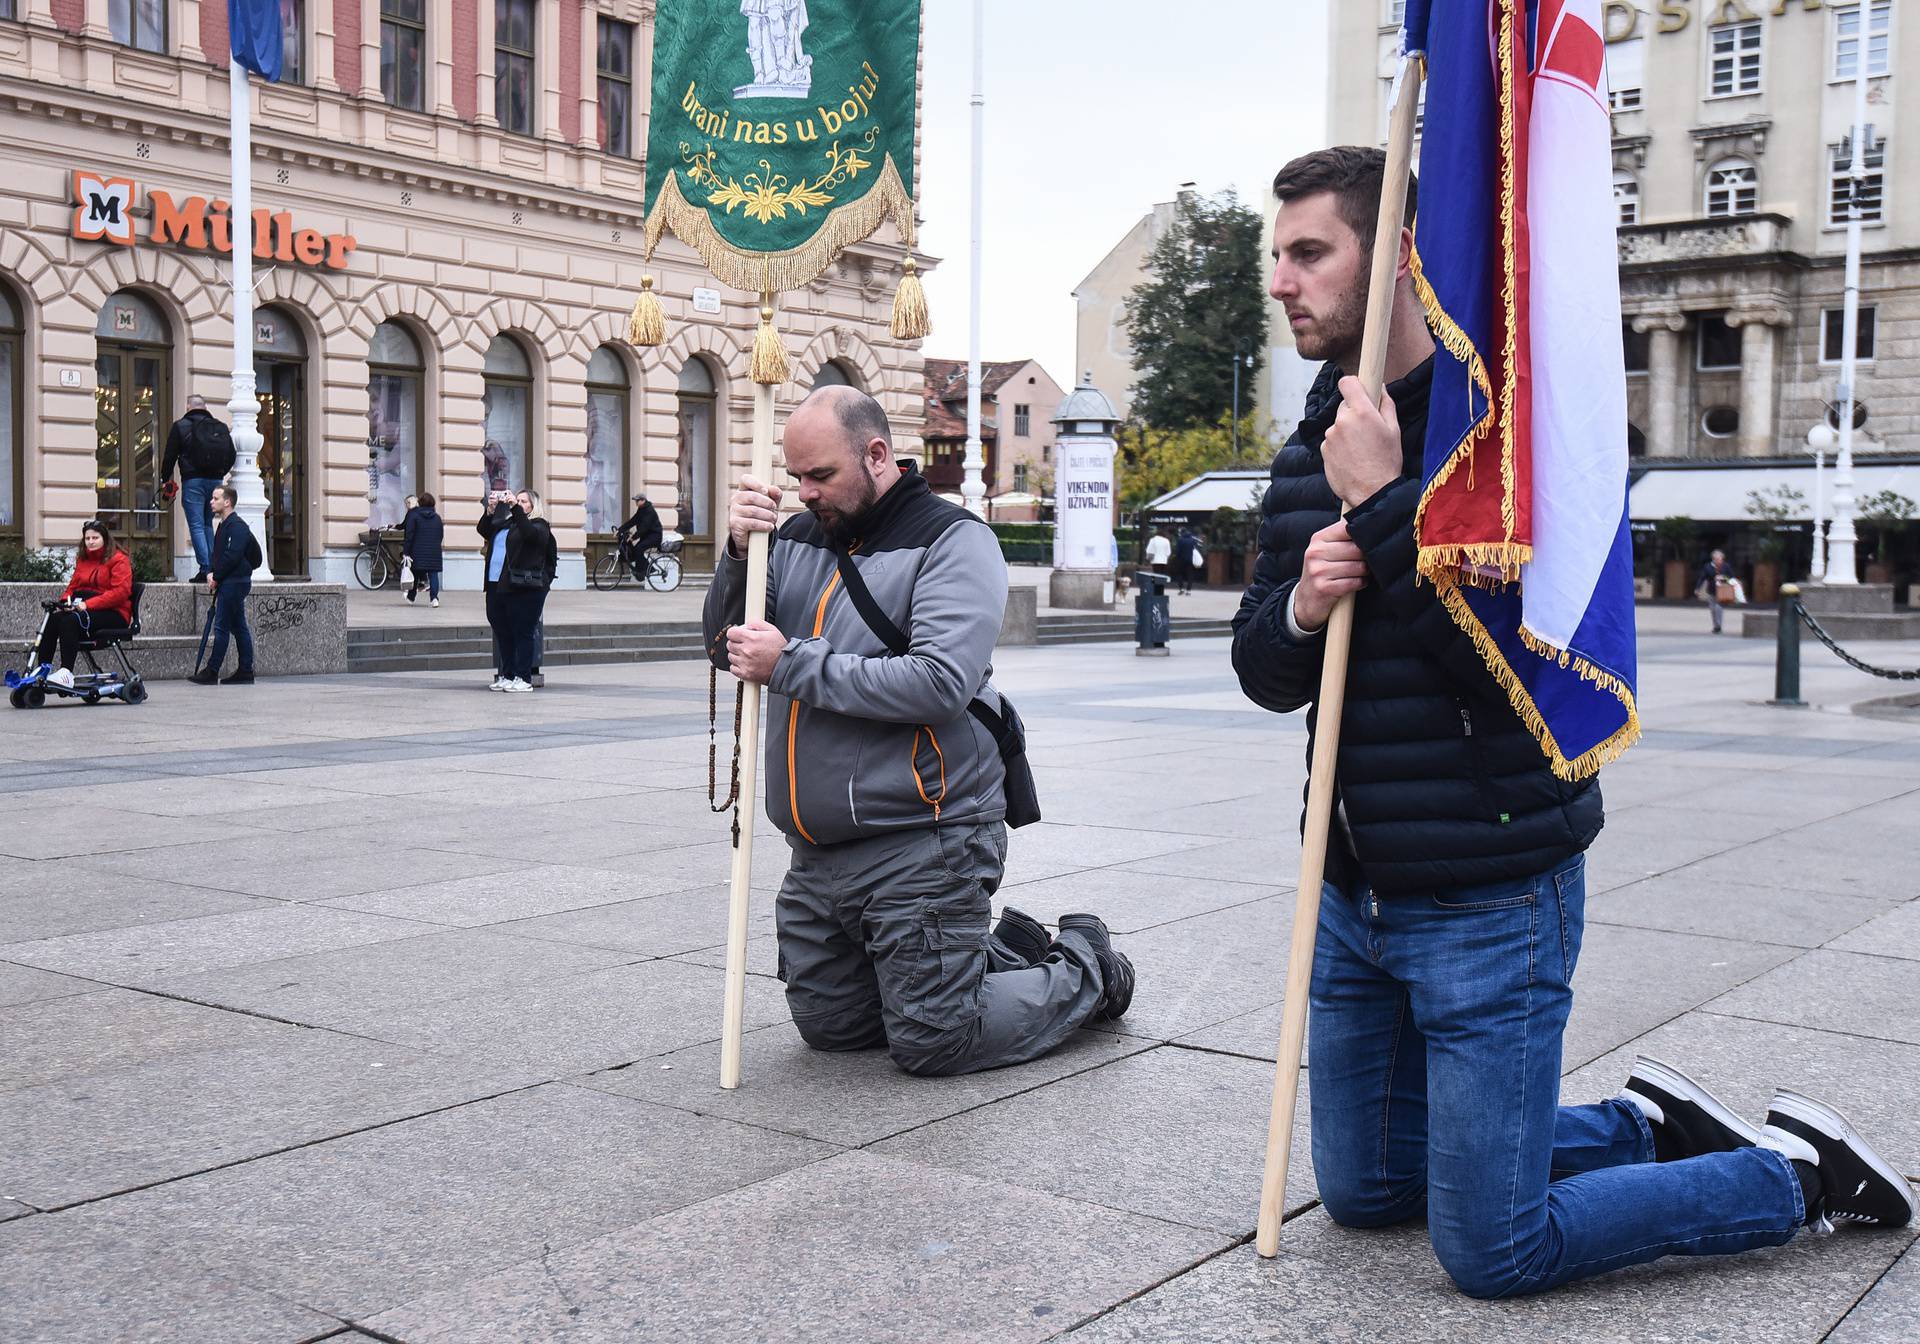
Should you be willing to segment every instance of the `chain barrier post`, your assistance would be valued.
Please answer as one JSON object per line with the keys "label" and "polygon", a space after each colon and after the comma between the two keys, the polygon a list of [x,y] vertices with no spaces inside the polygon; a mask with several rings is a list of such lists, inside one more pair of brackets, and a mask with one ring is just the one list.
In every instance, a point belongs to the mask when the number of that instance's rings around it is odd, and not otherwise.
{"label": "chain barrier post", "polygon": [[1800,622],[1798,609],[1800,590],[1798,585],[1789,583],[1780,587],[1776,656],[1775,697],[1768,703],[1782,707],[1804,707],[1805,703],[1800,696]]}

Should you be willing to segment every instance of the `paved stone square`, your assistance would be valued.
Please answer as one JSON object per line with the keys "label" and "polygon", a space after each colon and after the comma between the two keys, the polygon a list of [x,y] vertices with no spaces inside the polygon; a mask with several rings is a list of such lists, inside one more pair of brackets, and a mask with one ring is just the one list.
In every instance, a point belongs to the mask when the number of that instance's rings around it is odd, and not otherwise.
{"label": "paved stone square", "polygon": [[[1282,1256],[1262,1262],[1250,1248],[1296,871],[1304,725],[1244,702],[1217,639],[1144,660],[1123,644],[1003,650],[998,675],[1027,717],[1047,821],[1015,834],[1003,897],[1050,920],[1077,908],[1106,913],[1141,974],[1134,1012],[1029,1066],[947,1081],[906,1078],[881,1055],[813,1056],[788,1024],[773,966],[770,907],[785,849],[764,822],[757,856],[743,1088],[717,1088],[727,824],[707,811],[707,671],[692,662],[558,669],[535,696],[491,696],[473,673],[278,679],[239,689],[159,685],[145,707],[68,705],[0,717],[0,1336],[11,1344],[783,1340],[888,1341],[1617,1340],[1909,1341],[1920,1337],[1920,1259],[1911,1234],[1849,1231],[1731,1260],[1668,1261],[1515,1303],[1474,1303],[1448,1286],[1418,1226],[1371,1234],[1333,1227],[1317,1205],[1301,1126]],[[1904,1173],[1920,1175],[1920,716],[1854,712],[1897,692],[1807,647],[1807,710],[1770,709],[1771,648],[1705,632],[1703,612],[1643,612],[1644,742],[1606,774],[1610,823],[1591,855],[1588,928],[1566,1058],[1568,1101],[1611,1096],[1639,1049],[1679,1062],[1751,1115],[1780,1082],[1837,1102]],[[1876,661],[1920,665],[1920,645],[1874,645]]]}

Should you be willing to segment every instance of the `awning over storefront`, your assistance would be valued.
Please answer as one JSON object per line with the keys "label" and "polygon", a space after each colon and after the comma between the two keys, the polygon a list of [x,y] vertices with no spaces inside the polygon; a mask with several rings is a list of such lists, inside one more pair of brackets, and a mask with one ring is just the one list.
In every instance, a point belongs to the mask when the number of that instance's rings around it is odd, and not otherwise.
{"label": "awning over storefront", "polygon": [[1259,469],[1208,472],[1196,477],[1145,505],[1142,513],[1150,515],[1163,514],[1190,516],[1210,514],[1223,506],[1241,511],[1256,508],[1268,481],[1268,472]]}
{"label": "awning over storefront", "polygon": [[[1669,517],[1685,517],[1700,522],[1752,522],[1747,506],[1750,494],[1789,486],[1801,493],[1801,502],[1791,505],[1790,519],[1810,522],[1815,514],[1815,464],[1810,460],[1804,463],[1737,464],[1691,463],[1669,467],[1649,467],[1629,488],[1630,519],[1637,523],[1651,523]],[[1886,489],[1920,502],[1920,462],[1861,462],[1857,458],[1853,470],[1853,493],[1856,501]],[[1830,516],[1834,472],[1830,459],[1824,474],[1824,492]]]}

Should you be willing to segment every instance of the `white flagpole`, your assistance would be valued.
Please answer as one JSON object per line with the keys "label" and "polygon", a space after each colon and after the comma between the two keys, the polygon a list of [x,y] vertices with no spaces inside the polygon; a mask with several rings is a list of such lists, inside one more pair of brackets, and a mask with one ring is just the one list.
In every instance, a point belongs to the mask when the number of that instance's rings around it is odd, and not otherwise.
{"label": "white flagpole", "polygon": [[1857,585],[1855,510],[1852,463],[1862,235],[1861,206],[1866,174],[1864,165],[1871,16],[1870,5],[1862,3],[1857,10],[1858,24],[1851,147],[1849,204],[1847,224],[1841,364],[1837,399],[1839,406],[1838,444],[1833,483],[1832,518],[1824,583],[1836,586]]}
{"label": "white flagpole", "polygon": [[258,411],[254,362],[251,167],[250,86],[247,70],[230,55],[231,229],[230,281],[233,297],[233,357],[229,411],[236,456],[231,480],[237,492],[237,510],[252,530],[261,547],[262,563],[252,576],[255,583],[273,580],[268,561],[270,549],[266,525],[267,502],[257,460],[263,441],[257,427]]}
{"label": "white flagpole", "polygon": [[980,353],[982,274],[984,51],[984,0],[973,0],[973,55],[971,104],[971,170],[970,321],[967,410],[967,437],[964,456],[962,494],[966,509],[984,518],[984,461],[980,427],[981,377]]}

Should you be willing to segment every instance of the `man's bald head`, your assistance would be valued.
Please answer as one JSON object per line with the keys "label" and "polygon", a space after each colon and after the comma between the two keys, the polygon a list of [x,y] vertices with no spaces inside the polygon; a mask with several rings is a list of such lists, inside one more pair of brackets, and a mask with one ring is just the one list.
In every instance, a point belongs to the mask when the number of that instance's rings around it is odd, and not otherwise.
{"label": "man's bald head", "polygon": [[802,430],[818,433],[830,425],[837,428],[849,452],[864,457],[870,444],[876,439],[885,444],[890,459],[892,450],[891,430],[885,413],[877,401],[865,393],[846,385],[830,385],[816,388],[789,417],[789,436],[795,422],[806,420]]}
{"label": "man's bald head", "polygon": [[811,510],[836,540],[844,544],[856,536],[862,517],[901,476],[893,457],[891,434],[884,411],[873,398],[846,385],[831,385],[815,389],[789,417],[782,437],[787,470],[799,480],[800,501]]}
{"label": "man's bald head", "polygon": [[189,409],[205,409],[207,405],[205,398],[198,394],[190,394],[186,399],[186,404]]}

